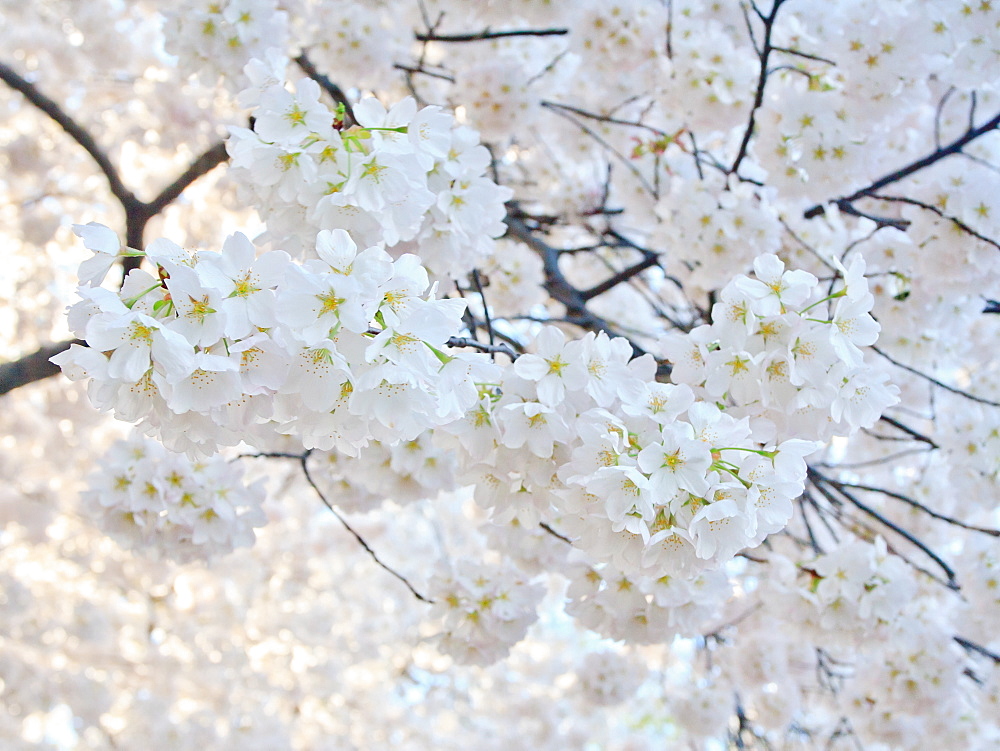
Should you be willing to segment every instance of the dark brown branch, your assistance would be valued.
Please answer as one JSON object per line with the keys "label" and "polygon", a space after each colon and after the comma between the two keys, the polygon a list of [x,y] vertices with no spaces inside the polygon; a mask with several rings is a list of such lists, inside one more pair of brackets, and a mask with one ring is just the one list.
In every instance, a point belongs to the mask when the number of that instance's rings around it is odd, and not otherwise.
{"label": "dark brown branch", "polygon": [[[764,16],[754,5],[754,9],[764,25],[764,36],[762,46],[759,51],[760,70],[753,104],[737,155],[729,171],[732,174],[736,174],[742,161],[746,156],[750,141],[754,133],[756,113],[763,104],[764,92],[769,74],[768,65],[769,57],[774,48],[771,44],[772,33],[777,14],[784,0],[774,0],[770,15]],[[753,39],[752,28],[748,18],[747,22],[750,29],[751,39]]]}
{"label": "dark brown branch", "polygon": [[979,654],[986,657],[995,663],[1000,665],[1000,655],[997,654],[979,644],[960,636],[954,636],[953,640],[965,649]]}
{"label": "dark brown branch", "polygon": [[931,204],[911,198],[900,196],[890,196],[879,194],[873,194],[871,198],[882,201],[901,203],[912,205],[931,212],[948,221],[965,233],[995,247],[1000,251],[1000,243],[985,236],[975,230],[956,217],[952,215],[947,214],[937,207]]}
{"label": "dark brown branch", "polygon": [[805,218],[813,218],[822,214],[826,205],[832,203],[841,207],[863,197],[870,196],[886,186],[897,182],[949,156],[960,153],[964,147],[979,137],[996,129],[1000,124],[1000,114],[998,114],[978,128],[971,128],[956,140],[946,146],[938,148],[926,156],[880,178],[864,188],[860,189],[849,196],[838,198],[813,206],[804,213]]}
{"label": "dark brown branch", "polygon": [[904,364],[896,360],[879,348],[872,346],[871,349],[894,365],[898,367],[922,378],[950,392],[964,397],[976,402],[991,406],[1000,407],[1000,403],[983,398],[944,383],[937,379],[910,366]]}
{"label": "dark brown branch", "polygon": [[548,106],[546,108],[572,123],[583,132],[592,138],[606,150],[610,153],[633,174],[640,183],[654,198],[658,198],[659,194],[655,187],[648,182],[633,162],[607,142],[603,137],[585,124],[577,120],[570,109],[563,106],[554,107]]}
{"label": "dark brown branch", "polygon": [[[127,205],[123,204],[126,214],[126,246],[137,248],[142,247],[144,230],[149,220],[158,214],[178,197],[194,181],[228,159],[224,143],[220,142],[196,159],[189,168],[164,189],[154,200],[148,203],[142,202],[132,196],[133,201]],[[49,345],[18,360],[0,365],[0,396],[18,387],[59,374],[61,370],[47,360],[67,349],[73,344],[87,345],[81,339]],[[127,257],[123,259],[124,274],[139,266],[142,257]]]}
{"label": "dark brown branch", "polygon": [[939,448],[938,444],[928,437],[920,433],[900,422],[886,415],[881,415],[880,420],[892,426],[906,434],[915,440],[926,443],[935,449]]}
{"label": "dark brown branch", "polygon": [[[111,192],[122,206],[126,216],[125,245],[138,249],[144,246],[143,237],[145,228],[149,220],[158,214],[178,197],[194,181],[228,159],[224,143],[217,143],[194,161],[189,168],[164,189],[150,202],[142,202],[122,181],[118,171],[90,133],[73,119],[56,103],[8,66],[0,61],[0,79],[23,94],[30,102],[59,125],[90,155],[106,178]],[[141,263],[141,257],[129,257],[122,260],[125,274]]]}
{"label": "dark brown branch", "polygon": [[563,28],[543,29],[527,29],[500,31],[492,31],[487,28],[480,32],[448,35],[432,32],[421,34],[415,34],[416,40],[420,42],[454,42],[458,43],[480,41],[509,37],[529,36],[534,37],[559,36],[568,34],[568,29]]}
{"label": "dark brown branch", "polygon": [[186,170],[167,186],[150,202],[143,204],[145,211],[150,218],[158,214],[162,211],[182,194],[184,190],[198,179],[229,159],[224,142],[220,141],[211,147],[194,161]]}
{"label": "dark brown branch", "polygon": [[[484,322],[486,329],[490,346],[495,345],[495,334],[483,285],[480,273],[477,269],[473,269],[470,275],[471,280],[482,302]],[[494,167],[495,174],[495,160],[490,161]],[[492,355],[496,353],[491,353],[491,359],[496,359]],[[499,183],[499,178],[494,181]]]}
{"label": "dark brown branch", "polygon": [[8,85],[22,94],[37,108],[54,121],[89,154],[106,178],[112,193],[127,211],[132,207],[138,206],[141,202],[123,183],[116,168],[111,162],[109,158],[90,133],[69,116],[59,105],[40,91],[31,83],[5,64],[0,61],[0,78]]}
{"label": "dark brown branch", "polygon": [[394,63],[393,68],[399,70],[403,71],[409,74],[415,74],[417,73],[444,80],[454,83],[455,79],[454,77],[445,73],[430,71],[423,67],[408,66],[400,63]]}
{"label": "dark brown branch", "polygon": [[901,231],[905,231],[909,226],[910,222],[906,220],[897,218],[880,216],[868,213],[856,208],[851,202],[841,201],[836,204],[842,212],[849,215],[868,219],[876,224],[878,230],[887,227],[892,227]]}
{"label": "dark brown branch", "polygon": [[573,106],[547,100],[543,100],[540,104],[544,107],[551,109],[558,109],[568,111],[586,118],[608,123],[634,127],[644,129],[653,133],[661,137],[665,137],[675,139],[678,134],[671,134],[649,125],[636,121],[631,121],[591,112]]}
{"label": "dark brown branch", "polygon": [[241,455],[236,458],[270,458],[295,459],[300,465],[307,482],[327,508],[379,566],[402,582],[416,598],[424,602],[430,603],[434,602],[418,592],[406,578],[383,562],[361,536],[347,521],[330,502],[314,480],[308,466],[308,458],[313,453],[311,449],[301,453],[279,452],[263,452]]}
{"label": "dark brown branch", "polygon": [[345,92],[327,76],[320,72],[308,57],[306,51],[302,51],[294,60],[304,72],[331,96],[339,105],[343,106],[345,115],[344,126],[349,127],[356,123],[351,104]]}
{"label": "dark brown branch", "polygon": [[921,511],[934,518],[962,528],[1000,538],[1000,530],[981,527],[968,524],[959,520],[934,511],[918,501],[906,495],[882,488],[854,483],[830,481],[838,487],[846,487],[871,492],[876,492],[888,497],[901,501]]}
{"label": "dark brown branch", "polygon": [[659,264],[659,255],[647,251],[641,261],[615,274],[601,283],[579,293],[584,300],[589,300],[625,282],[649,268]]}
{"label": "dark brown branch", "polygon": [[86,346],[86,342],[79,340],[72,340],[44,346],[35,352],[14,361],[0,364],[0,396],[20,387],[59,374],[62,370],[48,360],[54,356],[68,349],[73,344]]}
{"label": "dark brown branch", "polygon": [[540,527],[549,534],[569,545],[574,545],[571,539],[555,530],[546,522],[539,522]]}
{"label": "dark brown branch", "polygon": [[771,49],[776,52],[787,54],[831,65],[836,65],[836,62],[827,58],[794,49],[772,45]]}
{"label": "dark brown branch", "polygon": [[375,562],[379,566],[403,583],[417,599],[427,603],[434,602],[417,591],[404,576],[383,562],[363,538],[347,521],[329,501],[314,480],[308,468],[308,461],[311,451],[307,451],[296,457],[299,461],[305,477],[309,484],[323,503],[337,519],[341,524],[356,540]]}
{"label": "dark brown branch", "polygon": [[[123,205],[126,215],[126,246],[134,248],[144,248],[145,228],[149,221],[179,197],[190,184],[222,163],[229,161],[224,142],[219,142],[210,148],[193,162],[186,170],[164,189],[150,203],[138,201],[132,206]],[[132,256],[121,259],[125,276],[133,269],[138,268],[143,260],[141,256]]]}
{"label": "dark brown branch", "polygon": [[904,528],[888,519],[877,511],[861,501],[852,493],[847,490],[847,485],[823,475],[811,467],[808,471],[809,477],[813,484],[828,500],[832,500],[829,488],[835,489],[837,493],[863,512],[900,536],[915,546],[937,564],[947,577],[945,584],[948,588],[958,592],[960,588],[953,570],[945,561],[926,544]]}
{"label": "dark brown branch", "polygon": [[[519,209],[515,204],[509,204],[507,216],[505,220],[509,234],[523,242],[541,257],[546,277],[545,288],[552,298],[566,306],[568,318],[574,318],[577,325],[595,331],[604,331],[613,337],[617,335],[609,324],[586,307],[587,301],[579,290],[568,281],[559,268],[560,251],[541,240],[525,222]],[[635,357],[645,354],[645,350],[630,341]]]}

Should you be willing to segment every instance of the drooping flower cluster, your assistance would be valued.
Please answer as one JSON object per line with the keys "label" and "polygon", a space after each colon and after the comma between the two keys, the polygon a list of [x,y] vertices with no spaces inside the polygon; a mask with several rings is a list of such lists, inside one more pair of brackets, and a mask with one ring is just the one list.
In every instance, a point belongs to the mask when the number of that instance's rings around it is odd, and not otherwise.
{"label": "drooping flower cluster", "polygon": [[344,108],[334,111],[320,101],[321,90],[314,80],[301,79],[292,93],[278,83],[265,84],[252,93],[258,102],[253,129],[232,128],[227,147],[232,157],[231,172],[266,221],[272,243],[300,256],[312,257],[310,241],[319,229],[346,229],[363,247],[380,243],[398,253],[417,249],[426,268],[435,276],[462,278],[491,254],[493,238],[503,234],[504,201],[512,195],[485,176],[491,158],[474,130],[456,126],[453,117],[438,106],[419,109],[412,98],[404,99],[388,110],[375,98],[366,98],[352,108],[356,124],[348,125]]}
{"label": "drooping flower cluster", "polygon": [[893,623],[914,596],[917,590],[912,571],[900,558],[888,554],[885,540],[879,536],[873,545],[857,541],[845,545],[817,559],[808,571],[810,582],[803,596],[816,606],[818,626],[841,635],[856,630],[860,633],[872,633],[875,625]]}
{"label": "drooping flower cluster", "polygon": [[545,591],[541,585],[531,583],[514,569],[493,567],[462,561],[457,564],[454,571],[440,568],[429,582],[429,590],[435,602],[432,617],[443,619],[443,629],[436,638],[440,648],[461,663],[489,664],[506,655],[512,645],[524,638],[528,628],[537,618],[537,608]]}
{"label": "drooping flower cluster", "polygon": [[697,294],[701,290],[717,290],[731,281],[734,269],[746,268],[759,254],[775,252],[780,246],[780,225],[777,212],[766,191],[752,191],[750,184],[742,184],[731,177],[728,182],[717,179],[698,180],[693,175],[690,179],[675,178],[670,185],[670,192],[657,202],[656,211],[662,222],[654,229],[653,238],[657,247],[671,248],[664,261],[668,272],[683,280],[688,294]]}
{"label": "drooping flower cluster", "polygon": [[288,43],[288,14],[276,0],[182,0],[164,7],[165,22],[164,32],[167,51],[176,55],[183,69],[202,78],[206,84],[213,85],[220,77],[228,85],[237,84],[240,80],[238,73],[252,58],[262,58],[269,49],[283,50]]}
{"label": "drooping flower cluster", "polygon": [[[847,269],[840,269],[845,283],[830,294],[822,291],[816,276],[802,270],[785,271],[784,263],[775,255],[765,255],[754,260],[755,279],[741,275],[724,287],[712,311],[713,324],[701,326],[687,334],[673,333],[665,336],[662,347],[673,364],[672,381],[691,386],[698,398],[732,405],[730,413],[751,418],[756,433],[824,441],[833,435],[846,435],[873,424],[886,408],[898,402],[898,391],[881,371],[866,366],[861,348],[875,343],[880,327],[870,314],[874,301],[864,275],[865,261],[856,255]],[[825,306],[835,301],[831,312]]]}
{"label": "drooping flower cluster", "polygon": [[156,265],[157,275],[133,269],[118,294],[98,286],[117,240],[108,228],[92,225],[78,230],[102,262],[78,290],[83,299],[70,310],[71,325],[90,347],[75,346],[55,359],[74,380],[89,378],[91,400],[99,408],[140,426],[175,450],[212,453],[218,446],[263,439],[276,433],[296,435],[307,448],[338,448],[353,453],[373,438],[388,443],[413,440],[430,427],[459,418],[479,397],[470,370],[491,366],[460,353],[448,355],[438,349],[459,330],[465,302],[436,298],[418,258],[407,254],[395,260],[378,246],[360,251],[344,230],[322,231],[315,240],[316,259],[295,265],[283,251],[270,251],[258,257],[252,243],[240,233],[227,239],[221,252],[188,252],[164,238],[148,245],[144,256]]}
{"label": "drooping flower cluster", "polygon": [[442,427],[459,438],[458,449],[466,457],[459,481],[474,485],[476,500],[501,522],[517,517],[525,526],[550,521],[596,559],[630,572],[639,571],[654,578],[666,575],[691,579],[704,568],[717,566],[783,528],[792,515],[792,500],[802,492],[806,471],[804,457],[817,448],[813,442],[793,440],[767,445],[773,438],[754,435],[748,418],[737,419],[713,403],[696,400],[689,386],[657,383],[649,357],[630,361],[631,349],[624,339],[591,334],[568,343],[559,329],[547,326],[537,336],[533,353],[522,355],[503,375],[498,391],[487,395],[461,421]]}
{"label": "drooping flower cluster", "polygon": [[88,488],[81,497],[95,515],[98,525],[123,546],[144,552],[163,551],[173,559],[183,561],[210,558],[228,553],[238,547],[250,547],[254,541],[253,528],[264,526],[266,518],[261,507],[266,495],[262,479],[248,486],[243,481],[243,467],[217,456],[195,463],[185,455],[167,451],[161,444],[136,434],[126,441],[117,441],[105,455],[101,468],[90,475]]}
{"label": "drooping flower cluster", "polygon": [[456,476],[456,454],[437,445],[432,431],[427,431],[413,439],[390,444],[373,441],[355,456],[348,456],[338,451],[314,452],[311,457],[314,474],[331,489],[339,507],[350,512],[365,512],[378,508],[387,501],[402,504],[435,497],[443,491],[453,490]]}
{"label": "drooping flower cluster", "polygon": [[592,703],[603,706],[618,704],[630,698],[645,678],[645,669],[623,655],[610,651],[600,651],[587,653],[577,671],[581,689]]}
{"label": "drooping flower cluster", "polygon": [[727,577],[721,570],[704,571],[693,577],[664,575],[659,577],[641,576],[625,573],[611,566],[594,567],[578,566],[571,572],[572,579],[567,594],[566,611],[586,627],[606,637],[638,644],[653,644],[666,642],[678,635],[691,637],[697,635],[707,621],[718,613],[720,605],[732,591]]}
{"label": "drooping flower cluster", "polygon": [[[0,746],[105,744],[119,747],[598,748],[1000,748],[997,521],[1000,377],[993,355],[1000,287],[997,108],[999,3],[988,0],[783,1],[543,0],[180,0],[176,2],[4,3],[0,32],[16,68],[110,150],[101,166],[136,230],[134,205],[113,177],[145,196],[192,165],[149,209],[158,208],[207,161],[188,151],[234,121],[233,92],[261,125],[231,138],[244,201],[229,196],[230,180],[198,179],[163,217],[203,240],[237,204],[266,218],[273,245],[314,262],[317,231],[349,228],[360,247],[415,254],[436,279],[452,275],[471,304],[467,324],[529,352],[502,374],[428,340],[439,380],[392,381],[411,364],[370,359],[369,348],[386,326],[363,301],[367,329],[340,285],[327,297],[278,253],[229,269],[201,254],[133,276],[121,303],[146,315],[134,341],[108,335],[115,294],[91,292],[73,316],[96,348],[65,363],[98,376],[90,391],[122,417],[133,412],[180,449],[245,441],[289,458],[266,462],[285,478],[280,508],[251,555],[156,582],[162,567],[123,558],[76,515],[59,514],[59,480],[43,457],[89,467],[78,391],[50,385],[4,400],[4,473],[0,664],[9,712],[0,712]],[[56,227],[65,215],[106,216],[108,200],[70,138],[47,144],[38,100],[3,95],[7,213],[3,237],[12,268],[0,277],[3,360],[46,338],[67,248]],[[448,159],[465,131],[430,115],[431,131],[449,132],[448,158],[410,138],[422,114],[326,113],[312,83],[284,90],[286,54],[301,55],[357,104],[356,92],[374,92],[388,108],[406,88],[418,102],[447,103],[495,144],[489,175],[517,191],[509,235],[482,264],[489,237],[473,234],[483,201],[455,191]],[[371,549],[442,607],[444,649],[485,663],[524,630],[499,617],[478,628],[513,578],[568,593],[567,620],[547,605],[525,648],[494,669],[451,670],[412,641],[426,605],[375,567],[352,574]],[[639,644],[651,678],[638,693],[628,672],[574,656],[588,630]],[[339,512],[367,512],[355,557],[298,474],[303,467]],[[756,276],[731,285],[705,328],[658,346],[663,330],[700,322],[729,280],[765,251],[815,278],[760,260]],[[113,232],[92,226],[82,232],[96,254],[80,275],[95,282],[123,253]],[[622,339],[552,343],[546,318],[571,339],[603,324],[660,358],[660,382]],[[465,583],[433,592],[419,574],[430,550],[452,558]],[[409,502],[471,483],[482,511],[459,501]],[[801,496],[805,451],[834,435]],[[233,381],[225,359],[237,361],[241,397],[221,404],[220,384]],[[906,402],[863,431],[896,397],[874,365],[898,382]],[[202,373],[189,385],[171,378],[189,365],[186,347]],[[137,463],[132,487],[154,478],[161,466]],[[876,307],[864,300],[858,256],[865,259]],[[385,386],[354,399],[369,371]],[[878,328],[883,359],[863,354]],[[481,272],[467,287],[459,277],[475,263]]]}

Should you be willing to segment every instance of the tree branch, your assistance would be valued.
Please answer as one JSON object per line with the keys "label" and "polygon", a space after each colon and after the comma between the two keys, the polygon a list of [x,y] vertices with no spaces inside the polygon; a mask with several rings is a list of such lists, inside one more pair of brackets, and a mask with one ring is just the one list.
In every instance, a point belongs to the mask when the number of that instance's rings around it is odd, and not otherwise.
{"label": "tree branch", "polygon": [[659,255],[647,251],[642,260],[631,266],[618,272],[603,282],[579,293],[584,300],[589,300],[625,282],[649,268],[659,264]]}
{"label": "tree branch", "polygon": [[950,589],[959,592],[960,588],[953,569],[927,545],[907,530],[883,516],[883,515],[858,499],[855,495],[846,490],[847,485],[821,474],[813,468],[809,468],[808,475],[814,485],[828,500],[832,500],[828,488],[834,489],[857,508],[900,536],[915,546],[937,564],[946,575],[947,581],[943,583]]}
{"label": "tree branch", "polygon": [[900,422],[886,415],[881,415],[880,420],[892,426],[916,440],[926,443],[935,449],[939,448],[938,444],[928,437],[920,433]]}
{"label": "tree branch", "polygon": [[309,484],[323,503],[344,527],[356,540],[375,562],[379,566],[403,583],[417,599],[427,603],[434,602],[417,591],[404,576],[383,562],[374,551],[361,536],[346,520],[329,501],[314,480],[308,468],[308,458],[312,452],[309,450],[297,457],[306,479]]}
{"label": "tree branch", "polygon": [[[35,106],[59,125],[90,155],[106,178],[112,193],[122,206],[126,216],[125,243],[128,247],[141,248],[144,244],[143,239],[145,227],[150,219],[161,212],[178,197],[192,183],[218,165],[228,160],[224,142],[217,143],[194,161],[185,171],[166,187],[150,202],[141,201],[122,181],[118,171],[90,133],[69,116],[59,105],[4,63],[0,62],[0,79],[22,94]],[[124,274],[141,264],[141,257],[123,258]]]}
{"label": "tree branch", "polygon": [[832,203],[841,207],[863,197],[870,196],[877,191],[886,186],[892,184],[933,164],[948,156],[959,153],[967,145],[977,138],[996,129],[1000,124],[1000,112],[983,125],[977,128],[971,128],[964,134],[954,141],[946,146],[938,148],[926,156],[880,178],[866,187],[859,190],[848,196],[829,200],[823,204],[818,204],[808,209],[804,214],[805,219],[813,218],[822,214],[826,205]]}
{"label": "tree branch", "polygon": [[[768,66],[769,57],[774,48],[771,44],[772,31],[779,9],[785,0],[774,0],[770,15],[765,17],[754,5],[755,12],[764,24],[764,35],[762,47],[759,51],[760,67],[758,80],[753,104],[737,155],[729,171],[730,174],[736,174],[742,161],[745,157],[755,128],[756,113],[762,105],[764,94],[769,73]],[[748,17],[747,21],[749,32],[753,41],[752,27]]]}
{"label": "tree branch", "polygon": [[991,245],[1000,250],[1000,243],[985,236],[975,230],[956,217],[951,215],[947,214],[937,207],[922,201],[902,196],[890,196],[879,194],[872,194],[871,198],[882,201],[901,203],[912,205],[931,212],[943,219],[949,221],[958,228],[971,236]]}
{"label": "tree branch", "polygon": [[219,165],[227,162],[229,158],[224,141],[220,141],[211,147],[194,161],[186,170],[160,192],[152,201],[143,204],[149,219],[158,214],[181,195],[183,191],[198,179]]}
{"label": "tree branch", "polygon": [[123,183],[116,168],[91,134],[68,115],[56,102],[49,98],[28,81],[7,65],[0,61],[0,78],[8,85],[22,94],[37,108],[54,121],[89,154],[107,179],[111,192],[127,210],[140,204],[139,199]]}
{"label": "tree branch", "polygon": [[463,337],[451,337],[446,343],[447,346],[455,348],[473,348],[483,352],[504,354],[514,361],[519,355],[510,346],[504,343],[496,344],[483,343],[471,338]]}
{"label": "tree branch", "polygon": [[79,340],[72,340],[44,346],[35,352],[14,361],[0,364],[0,396],[20,387],[59,374],[61,371],[59,367],[50,362],[50,358],[68,349],[71,345],[76,344],[86,346],[86,342]]}
{"label": "tree branch", "polygon": [[[505,221],[510,234],[526,244],[542,258],[546,278],[544,286],[550,295],[565,306],[570,317],[577,317],[579,326],[596,331],[604,331],[613,337],[617,335],[606,321],[588,310],[586,306],[587,301],[579,290],[568,281],[559,268],[558,263],[560,251],[538,238],[521,217],[521,213],[516,205],[510,203]],[[645,354],[645,350],[630,341],[635,357]]]}
{"label": "tree branch", "polygon": [[562,28],[538,29],[525,29],[501,31],[492,31],[488,28],[480,32],[448,35],[444,34],[438,34],[432,31],[424,34],[416,33],[415,37],[417,42],[452,42],[456,43],[481,41],[509,37],[529,36],[534,37],[559,36],[568,34],[568,29]]}
{"label": "tree branch", "polygon": [[972,651],[984,656],[991,660],[996,664],[1000,664],[1000,656],[984,647],[963,637],[958,636],[954,636],[953,640],[968,651]]}
{"label": "tree branch", "polygon": [[345,92],[327,76],[321,73],[307,56],[307,52],[303,50],[298,57],[294,58],[294,62],[313,80],[321,86],[336,102],[344,107],[345,119],[344,125],[349,127],[357,122],[355,118],[351,104]]}
{"label": "tree branch", "polygon": [[918,501],[906,495],[882,488],[860,484],[835,481],[831,480],[835,487],[845,487],[872,492],[876,492],[888,497],[904,502],[912,507],[922,511],[931,517],[968,530],[978,532],[1000,538],[1000,530],[981,527],[968,524],[959,520],[934,511]]}
{"label": "tree branch", "polygon": [[879,348],[872,346],[871,349],[894,365],[898,367],[922,378],[950,392],[964,397],[976,402],[991,406],[1000,407],[1000,403],[980,397],[944,383],[937,379],[912,367],[902,363],[896,360]]}

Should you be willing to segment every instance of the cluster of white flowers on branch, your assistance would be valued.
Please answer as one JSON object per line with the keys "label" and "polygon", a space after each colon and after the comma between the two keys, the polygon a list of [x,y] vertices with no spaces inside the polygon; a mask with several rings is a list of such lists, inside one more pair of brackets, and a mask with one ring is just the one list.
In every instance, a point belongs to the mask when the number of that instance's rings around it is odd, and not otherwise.
{"label": "cluster of white flowers on branch", "polygon": [[101,527],[121,544],[142,554],[168,551],[172,558],[182,561],[211,558],[231,552],[234,548],[251,546],[254,541],[253,527],[262,527],[267,521],[261,507],[265,494],[262,480],[246,486],[243,481],[243,468],[216,455],[205,461],[192,461],[184,454],[169,451],[158,442],[134,435],[130,440],[116,442],[106,454],[100,470],[91,475],[89,487],[82,495],[87,507],[100,521]]}
{"label": "cluster of white flowers on branch", "polygon": [[[460,330],[464,301],[435,298],[426,272],[416,257],[408,254],[394,260],[378,246],[360,251],[345,230],[321,231],[316,239],[314,259],[295,265],[282,250],[257,256],[250,241],[239,233],[228,238],[221,252],[188,252],[168,240],[154,241],[143,254],[156,265],[157,275],[133,269],[117,294],[98,286],[104,274],[87,275],[80,289],[82,300],[69,312],[74,328],[90,347],[74,346],[54,359],[74,378],[88,378],[94,405],[135,423],[176,451],[214,452],[218,447],[263,440],[272,433],[296,435],[306,448],[338,448],[353,453],[373,439],[389,443],[414,439],[423,431],[460,417],[480,396],[471,375],[475,363],[467,353],[445,354],[440,348]],[[97,261],[116,255],[117,239],[109,228],[93,225],[77,228],[95,247]]]}
{"label": "cluster of white flowers on branch", "polygon": [[[22,247],[0,285],[6,349],[37,340],[37,352],[0,364],[0,394],[54,374],[50,355],[71,380],[6,398],[0,498],[5,525],[0,553],[0,660],[8,712],[0,711],[0,738],[60,745],[281,748],[739,748],[995,748],[999,740],[1000,380],[994,356],[1000,294],[1000,59],[988,31],[1000,27],[997,2],[766,0],[583,0],[574,3],[429,0],[182,0],[159,10],[154,3],[8,3],[0,12],[0,36],[14,52],[0,66],[4,177],[5,247]],[[79,507],[69,500],[94,463],[86,451],[121,435],[112,415],[146,435],[113,446],[87,481]],[[53,323],[76,285],[65,343],[48,346]],[[103,628],[86,598],[99,589],[112,626]],[[66,479],[45,466],[45,443],[66,460]]]}
{"label": "cluster of white flowers on branch", "polygon": [[413,98],[407,97],[387,110],[376,98],[367,97],[352,107],[350,124],[342,104],[335,112],[320,100],[321,89],[313,79],[303,78],[290,93],[272,72],[252,63],[247,72],[263,81],[261,87],[243,92],[244,102],[256,105],[253,129],[233,128],[228,142],[233,173],[250,203],[261,208],[272,243],[298,256],[312,258],[311,237],[321,228],[343,228],[362,246],[381,244],[399,253],[418,249],[423,264],[439,278],[462,278],[492,254],[493,238],[503,234],[504,203],[513,193],[484,176],[491,157],[474,130],[456,125],[452,116],[438,107],[418,108]]}

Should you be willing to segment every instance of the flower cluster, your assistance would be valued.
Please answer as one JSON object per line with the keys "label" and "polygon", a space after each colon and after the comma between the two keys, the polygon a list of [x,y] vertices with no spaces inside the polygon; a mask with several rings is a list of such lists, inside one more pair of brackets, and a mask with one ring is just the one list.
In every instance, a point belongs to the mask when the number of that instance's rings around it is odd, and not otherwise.
{"label": "flower cluster", "polygon": [[[898,389],[888,384],[886,374],[866,365],[861,347],[875,344],[880,327],[869,313],[875,303],[864,274],[865,261],[856,255],[847,269],[841,268],[844,284],[827,295],[814,275],[801,270],[787,271],[779,257],[768,254],[754,260],[755,279],[741,275],[725,286],[712,311],[713,324],[697,327],[688,334],[672,333],[663,338],[663,349],[673,364],[672,381],[691,386],[698,398],[732,405],[728,413],[752,418],[756,434],[823,440],[871,426],[887,407],[898,403]],[[835,303],[831,312],[824,314],[826,304]]]}
{"label": "flower cluster", "polygon": [[232,128],[227,147],[232,158],[232,173],[254,205],[261,209],[271,241],[297,255],[310,255],[310,239],[321,229],[345,228],[362,245],[381,243],[398,253],[417,249],[425,266],[437,277],[462,277],[492,254],[493,238],[503,234],[504,201],[512,195],[484,175],[491,158],[474,130],[456,126],[453,117],[438,107],[420,108],[408,97],[387,110],[376,98],[365,98],[352,109],[356,124],[348,125],[344,107],[334,111],[320,101],[320,88],[312,79],[301,79],[292,92],[277,83],[266,83],[251,93],[258,103],[253,129]]}
{"label": "flower cluster", "polygon": [[440,648],[461,663],[478,664],[489,664],[506,655],[512,645],[524,638],[528,628],[537,618],[537,608],[545,591],[541,585],[531,583],[512,568],[498,569],[463,561],[452,571],[442,568],[435,573],[429,584],[431,595],[435,601],[433,617],[443,619],[443,630],[437,638]]}
{"label": "flower cluster", "polygon": [[622,703],[633,696],[638,688],[646,677],[646,669],[618,653],[609,651],[587,653],[577,671],[581,689],[589,701],[601,706],[609,706]]}
{"label": "flower cluster", "polygon": [[707,620],[717,613],[720,604],[732,592],[726,576],[722,571],[705,571],[690,579],[666,575],[657,578],[630,575],[607,565],[600,570],[587,566],[576,566],[567,593],[566,611],[586,627],[606,637],[641,644],[651,644],[667,642],[676,635],[695,636]]}
{"label": "flower cluster", "polygon": [[630,360],[632,352],[626,340],[598,334],[567,342],[560,329],[545,327],[534,342],[534,352],[522,355],[504,374],[497,390],[489,393],[462,420],[442,428],[460,438],[457,448],[466,458],[459,481],[474,485],[476,500],[502,522],[517,517],[525,526],[550,521],[598,561],[656,577],[667,575],[691,579],[704,568],[717,566],[783,528],[792,515],[792,500],[802,492],[807,469],[803,458],[817,448],[813,442],[791,439],[775,445],[753,433],[749,419],[733,417],[713,402],[697,401],[690,386],[656,383],[650,358]]}
{"label": "flower cluster", "polygon": [[185,455],[167,451],[160,443],[135,435],[128,440],[116,442],[105,455],[101,468],[90,476],[88,489],[82,493],[83,500],[93,510],[100,526],[123,546],[143,550],[164,551],[175,561],[206,559],[231,552],[234,548],[251,546],[254,541],[253,528],[264,526],[266,519],[261,506],[266,496],[262,479],[249,486],[244,485],[242,468],[217,456],[205,461],[193,462]]}
{"label": "flower cluster", "polygon": [[858,541],[852,542],[816,559],[807,572],[810,578],[809,590],[801,595],[814,604],[818,612],[818,623],[821,628],[843,634],[859,628],[870,634],[874,623],[893,623],[917,592],[912,570],[899,558],[888,554],[885,540],[879,536],[873,545]]}
{"label": "flower cluster", "polygon": [[288,44],[288,13],[274,0],[183,0],[165,7],[164,33],[166,50],[175,55],[186,72],[197,75],[210,85],[220,78],[228,85],[236,85],[240,80],[238,73],[252,58],[263,57],[268,50],[274,48],[281,50]]}
{"label": "flower cluster", "polygon": [[90,379],[90,396],[96,407],[137,423],[175,450],[211,453],[219,446],[258,441],[278,433],[296,435],[307,448],[339,448],[352,454],[372,438],[387,443],[413,440],[430,427],[459,418],[480,396],[471,375],[474,368],[490,370],[490,365],[461,354],[447,355],[438,348],[459,331],[464,301],[436,298],[418,258],[406,253],[394,261],[380,246],[359,250],[345,230],[319,232],[315,246],[317,258],[297,265],[282,250],[257,255],[252,243],[240,233],[227,238],[221,252],[187,252],[165,238],[147,246],[144,256],[156,266],[156,276],[140,269],[132,270],[118,294],[97,286],[118,249],[114,232],[98,225],[77,228],[98,259],[85,262],[79,302],[70,309],[71,325],[90,347],[75,346],[53,359],[75,380]]}
{"label": "flower cluster", "polygon": [[456,475],[455,454],[436,445],[432,431],[427,431],[415,438],[390,445],[374,440],[356,456],[348,456],[338,451],[314,452],[310,458],[316,477],[333,489],[337,504],[341,509],[351,512],[367,512],[379,507],[388,500],[399,505],[434,497],[444,491],[453,490]]}
{"label": "flower cluster", "polygon": [[754,192],[749,185],[730,178],[727,182],[717,179],[697,180],[693,175],[689,180],[678,177],[671,182],[670,192],[657,202],[656,212],[662,221],[652,235],[657,247],[669,247],[672,251],[663,258],[668,272],[683,280],[690,295],[702,290],[718,290],[732,279],[732,270],[748,267],[757,255],[776,252],[780,245],[780,225],[777,212],[765,191]]}

